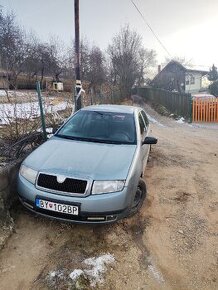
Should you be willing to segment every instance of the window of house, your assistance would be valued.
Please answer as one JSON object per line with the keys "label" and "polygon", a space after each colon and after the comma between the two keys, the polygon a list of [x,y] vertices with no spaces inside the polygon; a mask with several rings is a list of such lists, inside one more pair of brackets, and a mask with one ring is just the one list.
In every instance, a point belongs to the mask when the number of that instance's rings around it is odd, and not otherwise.
{"label": "window of house", "polygon": [[190,83],[193,84],[195,84],[195,78],[192,74],[190,78]]}
{"label": "window of house", "polygon": [[195,84],[195,77],[192,75],[188,75],[186,78],[186,85],[191,85]]}

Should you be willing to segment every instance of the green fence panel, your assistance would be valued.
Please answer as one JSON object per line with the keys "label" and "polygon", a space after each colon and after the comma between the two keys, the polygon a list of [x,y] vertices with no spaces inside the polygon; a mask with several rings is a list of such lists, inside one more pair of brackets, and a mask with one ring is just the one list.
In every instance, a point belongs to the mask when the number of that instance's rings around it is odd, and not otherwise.
{"label": "green fence panel", "polygon": [[159,104],[165,107],[170,113],[175,114],[179,116],[181,116],[190,121],[191,121],[192,117],[192,101],[191,94],[187,94],[183,93],[173,92],[161,89],[154,88],[148,87],[139,87],[137,90],[137,94],[144,98],[145,102],[152,102],[156,104]]}

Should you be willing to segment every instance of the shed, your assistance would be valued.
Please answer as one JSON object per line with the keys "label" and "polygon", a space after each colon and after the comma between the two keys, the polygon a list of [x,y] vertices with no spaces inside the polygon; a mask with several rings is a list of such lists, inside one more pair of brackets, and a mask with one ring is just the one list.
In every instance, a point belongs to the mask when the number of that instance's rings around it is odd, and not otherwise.
{"label": "shed", "polygon": [[63,82],[53,82],[52,87],[54,91],[63,91],[64,87],[63,89]]}

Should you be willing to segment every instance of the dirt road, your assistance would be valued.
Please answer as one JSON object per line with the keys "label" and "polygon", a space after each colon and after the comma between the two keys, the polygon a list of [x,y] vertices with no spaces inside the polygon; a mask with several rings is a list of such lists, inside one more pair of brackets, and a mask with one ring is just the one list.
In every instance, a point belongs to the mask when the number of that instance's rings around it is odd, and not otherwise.
{"label": "dirt road", "polygon": [[160,116],[147,106],[152,123],[153,135],[158,137],[159,141],[157,146],[152,147],[151,157],[145,172],[145,178],[148,190],[148,197],[141,210],[137,215],[109,226],[100,226],[96,227],[64,224],[33,216],[20,207],[16,214],[16,230],[0,254],[0,289],[5,290],[48,289],[118,289],[157,289],[194,290],[218,289],[218,126],[205,126],[201,127],[185,124],[180,124],[175,121]]}

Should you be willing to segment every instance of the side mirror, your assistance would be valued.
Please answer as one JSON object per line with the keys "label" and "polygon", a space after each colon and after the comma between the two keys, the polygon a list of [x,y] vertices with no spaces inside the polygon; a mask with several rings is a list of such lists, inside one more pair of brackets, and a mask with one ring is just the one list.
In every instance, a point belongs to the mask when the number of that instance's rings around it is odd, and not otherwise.
{"label": "side mirror", "polygon": [[147,144],[157,144],[157,140],[158,142],[157,138],[151,137],[145,137],[144,142],[143,140],[142,145]]}

